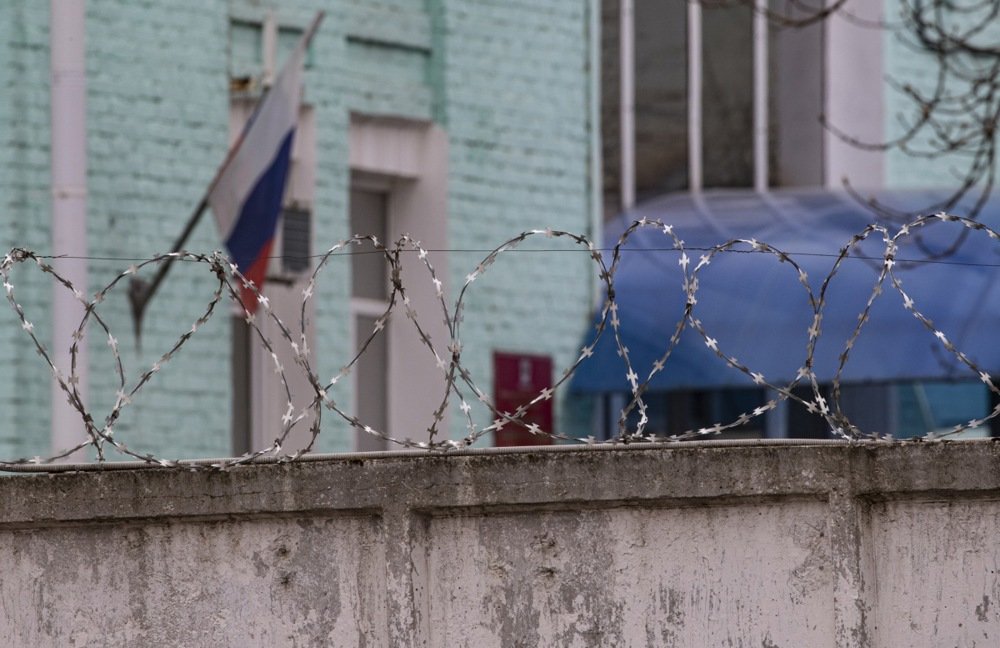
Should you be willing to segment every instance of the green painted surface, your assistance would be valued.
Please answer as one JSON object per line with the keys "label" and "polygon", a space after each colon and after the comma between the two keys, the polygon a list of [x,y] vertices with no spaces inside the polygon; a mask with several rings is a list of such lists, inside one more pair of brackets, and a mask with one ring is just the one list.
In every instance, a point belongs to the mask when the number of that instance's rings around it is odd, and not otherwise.
{"label": "green painted surface", "polygon": [[[921,106],[899,89],[906,87],[928,99],[934,96],[938,80],[939,67],[934,56],[918,50],[913,29],[886,30],[883,50],[885,75],[888,81],[885,91],[885,141],[893,141],[905,135],[909,127],[921,118]],[[891,187],[917,188],[936,187],[951,191],[960,186],[969,168],[971,158],[965,154],[913,155],[893,147],[886,155],[886,184]],[[944,11],[941,24],[957,33],[965,33],[975,26],[980,26],[971,38],[971,44],[993,49],[1000,40],[1000,24],[991,17],[989,5],[976,6],[959,3],[954,9]],[[970,92],[971,86],[954,74],[949,74],[946,83],[946,95],[954,97]],[[932,151],[939,147],[929,146],[934,131],[926,128],[912,141],[911,150]],[[900,24],[902,0],[885,0],[885,15],[890,24]],[[968,62],[970,71],[979,66],[973,61],[964,62],[953,56],[951,60],[961,70]],[[975,116],[958,114],[952,119],[945,121],[953,128],[961,118]]]}
{"label": "green painted surface", "polygon": [[[321,4],[328,16],[312,47],[304,97],[315,109],[317,132],[315,243],[318,252],[347,236],[348,128],[350,111],[438,121],[449,136],[449,240],[454,249],[488,250],[526,229],[551,227],[585,233],[589,220],[588,42],[586,6],[574,0],[529,4],[459,0],[400,0],[323,2],[295,0],[277,8],[280,24],[302,27]],[[228,139],[228,74],[251,70],[258,55],[252,23],[262,16],[267,4],[250,0],[179,0],[169,3],[138,3],[122,0],[87,1],[89,248],[91,256],[141,258],[169,248],[225,153]],[[470,290],[462,336],[466,365],[485,392],[492,393],[490,358],[494,350],[552,354],[560,368],[575,359],[588,319],[590,269],[587,254],[575,253],[566,241],[541,238],[524,246],[562,251],[508,254]],[[0,206],[0,243],[45,250],[49,247],[48,4],[15,0],[0,4]],[[124,415],[116,433],[134,449],[170,457],[228,454],[230,396],[228,308],[221,308],[214,318],[155,379]],[[47,452],[49,378],[8,310],[0,307],[0,356],[15,377],[0,382],[0,457]],[[210,277],[197,267],[178,263],[147,313],[141,354],[135,347],[125,292],[115,291],[100,310],[119,338],[129,380],[158,358],[195,319],[214,288]],[[317,289],[317,343],[320,377],[333,376],[348,356],[348,274],[342,262],[324,273]],[[116,388],[110,351],[96,333],[91,340],[91,407],[99,418],[112,405]],[[18,296],[45,335],[51,283],[30,271],[17,275]],[[325,416],[319,451],[350,449],[352,434],[335,417]],[[450,261],[453,296],[486,251],[453,253]],[[186,247],[207,252],[221,246],[211,218],[206,216]],[[91,292],[130,264],[127,260],[91,262]],[[349,384],[334,393],[339,403],[351,402]],[[282,34],[279,53],[286,49],[294,30]],[[489,422],[481,412],[475,423]]]}
{"label": "green painted surface", "polygon": [[[15,2],[0,4],[0,30],[2,34],[3,90],[0,94],[1,115],[0,173],[3,247],[16,245],[45,250],[49,245],[48,226],[49,212],[49,125],[47,4],[34,2]],[[0,451],[9,456],[44,454],[49,446],[48,375],[9,308],[5,306],[0,311],[0,356],[11,373],[0,388]],[[16,295],[37,326],[38,333],[44,336],[49,328],[48,308],[52,289],[48,282],[40,280],[35,270],[23,267],[13,276],[19,287]]]}

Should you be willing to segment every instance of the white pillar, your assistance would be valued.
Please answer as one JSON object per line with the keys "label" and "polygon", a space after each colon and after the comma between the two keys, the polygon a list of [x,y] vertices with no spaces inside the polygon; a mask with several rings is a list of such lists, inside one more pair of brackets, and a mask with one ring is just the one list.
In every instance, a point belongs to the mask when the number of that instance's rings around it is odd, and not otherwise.
{"label": "white pillar", "polygon": [[265,16],[262,26],[261,42],[263,63],[263,76],[262,81],[264,86],[269,88],[273,83],[277,67],[277,50],[278,30],[277,19],[273,10],[268,10]]}
{"label": "white pillar", "polygon": [[[884,31],[858,23],[858,19],[865,21],[882,21],[882,4],[855,0],[849,0],[842,11],[852,14],[852,19],[837,11],[824,21],[825,37],[826,86],[825,90],[826,116],[832,127],[848,136],[864,142],[875,143],[884,141],[884,126],[885,112],[883,60]],[[825,134],[825,185],[834,188],[842,188],[844,179],[848,179],[853,186],[862,190],[883,187],[885,180],[885,152],[864,150],[844,140],[828,129]]]}
{"label": "white pillar", "polygon": [[691,193],[699,193],[703,186],[703,173],[702,150],[703,142],[702,131],[702,11],[700,0],[689,0],[688,7],[688,133],[689,155],[689,185]]}
{"label": "white pillar", "polygon": [[768,65],[768,33],[767,0],[755,0],[753,23],[753,120],[754,190],[761,193],[767,191],[769,184],[769,162],[768,158],[769,130],[769,117],[768,104],[769,88]]}
{"label": "white pillar", "polygon": [[627,210],[633,207],[635,202],[635,125],[634,76],[635,72],[634,53],[634,0],[620,0],[620,117],[621,167],[620,188],[622,209]]}
{"label": "white pillar", "polygon": [[[591,217],[589,237],[594,246],[600,248],[603,244],[603,231],[604,219],[602,138],[601,99],[601,79],[599,73],[592,73],[589,90],[590,132],[590,205]],[[590,70],[601,71],[601,0],[590,0],[589,33],[589,52]],[[603,301],[603,285],[598,277],[598,273],[592,272],[592,306],[596,307]]]}
{"label": "white pillar", "polygon": [[[50,0],[51,137],[52,229],[52,254],[83,258],[87,255],[87,189],[85,33],[85,0]],[[84,314],[82,304],[64,287],[54,282],[51,353],[54,362],[64,375],[69,376],[72,336]],[[53,379],[51,405],[51,441],[54,453],[75,446],[86,438],[85,427],[79,414],[70,404],[57,382]],[[87,262],[81,258],[55,258],[53,268],[85,294],[89,294],[87,283]],[[88,359],[86,340],[80,340],[77,359],[78,390],[86,403]],[[67,459],[80,460],[85,457],[82,451]]]}

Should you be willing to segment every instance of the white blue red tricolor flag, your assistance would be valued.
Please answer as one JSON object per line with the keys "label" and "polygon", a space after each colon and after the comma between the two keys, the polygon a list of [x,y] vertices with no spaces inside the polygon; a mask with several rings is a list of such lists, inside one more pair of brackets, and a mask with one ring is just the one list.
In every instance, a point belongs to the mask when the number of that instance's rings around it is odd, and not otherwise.
{"label": "white blue red tricolor flag", "polygon": [[[270,89],[257,106],[241,135],[234,144],[208,195],[208,202],[215,216],[219,231],[232,261],[245,278],[253,282],[258,290],[262,289],[282,204],[290,163],[291,150],[300,107],[304,59],[309,42],[323,16],[321,12],[302,37]],[[244,306],[250,313],[255,312],[258,301],[252,290],[244,288],[242,296]]]}

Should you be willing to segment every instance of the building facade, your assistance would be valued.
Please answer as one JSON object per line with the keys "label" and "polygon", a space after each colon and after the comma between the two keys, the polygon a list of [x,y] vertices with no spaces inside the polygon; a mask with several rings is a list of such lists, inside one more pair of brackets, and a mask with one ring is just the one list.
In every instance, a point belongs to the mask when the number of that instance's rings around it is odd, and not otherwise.
{"label": "building facade", "polygon": [[[611,244],[632,220],[642,217],[676,223],[681,238],[710,246],[755,235],[758,225],[772,225],[775,241],[820,213],[862,226],[877,220],[901,225],[907,217],[948,207],[953,213],[981,216],[984,223],[996,223],[996,201],[975,204],[996,169],[992,153],[996,135],[990,128],[989,92],[972,89],[990,86],[992,58],[955,53],[946,64],[921,37],[950,39],[949,48],[964,42],[981,51],[996,51],[997,34],[989,7],[949,8],[915,17],[921,3],[848,1],[831,13],[798,4],[749,0],[729,3],[651,3],[632,0],[605,0],[602,4],[602,97],[603,186],[606,244]],[[843,402],[868,429],[900,437],[946,430],[986,416],[995,404],[979,376],[942,361],[940,369],[916,375],[899,366],[893,380],[867,378],[844,390]],[[670,435],[735,420],[772,398],[747,379],[745,389],[652,388],[646,399],[663,424],[651,432]],[[793,404],[793,411],[758,417],[744,434],[828,436],[828,423]],[[597,408],[595,436],[615,435],[618,413],[631,399],[630,386],[623,376],[615,393],[603,389],[605,406]],[[664,323],[647,315],[640,326],[644,339],[661,341],[663,353],[677,320]],[[819,227],[788,243],[792,252],[829,244],[833,255],[846,240],[818,240]],[[737,356],[755,344],[748,327],[726,347]],[[949,290],[926,268],[918,278],[924,289]],[[663,282],[666,271],[638,282],[649,290]],[[710,241],[693,235],[698,226],[716,230]],[[868,197],[896,197],[871,210]],[[949,141],[960,133],[973,135],[949,150]],[[970,336],[968,321],[948,335]],[[936,354],[933,339],[919,353]],[[703,341],[693,334],[686,342],[704,348]],[[795,359],[805,343],[784,352]],[[914,18],[930,22],[922,35]],[[914,190],[932,192],[934,199],[922,199]],[[723,331],[739,316],[721,320]],[[983,82],[974,87],[968,80],[980,75]],[[978,285],[971,273],[962,284]],[[667,252],[665,268],[677,263]],[[976,119],[985,123],[976,139]],[[891,346],[892,335],[877,340]],[[634,369],[644,377],[649,366]],[[603,365],[590,371],[608,374]],[[902,324],[920,326],[908,317]],[[957,194],[965,200],[948,203]]]}
{"label": "building facade", "polygon": [[[87,165],[89,293],[103,286],[135,260],[168,251],[225,155],[228,144],[316,11],[327,13],[307,56],[304,94],[284,215],[266,292],[279,314],[294,313],[314,259],[300,262],[355,234],[375,234],[390,241],[407,232],[426,246],[451,304],[487,251],[525,230],[552,228],[589,235],[599,206],[593,198],[594,148],[593,4],[576,0],[516,5],[465,0],[191,1],[136,3],[117,0],[86,1]],[[218,456],[270,443],[286,406],[256,349],[241,366],[229,310],[223,307],[125,410],[115,433],[132,448],[162,456]],[[491,355],[497,351],[548,355],[557,368],[575,360],[595,284],[586,254],[511,254],[505,256],[467,291],[461,337],[463,363],[484,394],[493,393]],[[0,6],[0,205],[3,246],[50,250],[49,8],[46,3],[18,0]],[[446,388],[440,372],[404,317],[394,315],[351,376],[332,391],[338,405],[398,438],[421,439]],[[309,315],[312,359],[322,380],[337,375],[386,303],[386,284],[368,256],[335,256],[318,280]],[[177,263],[144,317],[141,348],[136,344],[125,289],[110,293],[101,311],[116,333],[129,380],[157,360],[203,311],[215,286],[203,267]],[[12,372],[0,387],[0,450],[5,457],[48,454],[50,378],[10,310],[0,314],[0,356]],[[115,402],[114,359],[99,336],[90,336],[89,405],[99,421]],[[49,334],[51,279],[20,268],[14,274],[18,297],[44,337]],[[422,324],[427,323],[439,353],[447,353],[448,337],[418,264],[404,266]],[[384,448],[327,411],[316,450],[333,451]],[[211,217],[205,217],[184,247],[195,252],[221,248]],[[453,397],[447,425],[453,437],[464,435],[467,422]],[[493,418],[485,408],[474,408],[471,421],[481,428]],[[234,383],[233,371],[249,377]]]}

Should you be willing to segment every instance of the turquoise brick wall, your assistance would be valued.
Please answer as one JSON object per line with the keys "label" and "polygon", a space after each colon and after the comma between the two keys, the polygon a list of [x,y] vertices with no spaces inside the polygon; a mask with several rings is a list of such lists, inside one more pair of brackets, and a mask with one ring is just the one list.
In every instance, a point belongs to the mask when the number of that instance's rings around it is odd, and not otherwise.
{"label": "turquoise brick wall", "polygon": [[[42,250],[49,248],[49,105],[48,8],[47,3],[29,2],[0,3],[1,64],[0,101],[0,203],[2,207],[0,236],[4,249],[17,245]],[[9,456],[45,454],[49,445],[49,391],[48,374],[6,304],[0,310],[0,357],[10,373],[0,383],[0,451]],[[48,307],[51,297],[51,285],[25,266],[13,275],[18,287],[17,295],[44,340],[49,326]]]}
{"label": "turquoise brick wall", "polygon": [[[939,187],[951,190],[960,185],[968,168],[969,158],[962,155],[946,155],[923,157],[908,155],[894,148],[886,154],[886,184],[892,188]],[[909,85],[924,96],[932,97],[937,83],[939,68],[933,56],[915,51],[913,46],[905,44],[915,40],[911,32],[904,30],[898,33],[887,30],[883,49],[885,75],[897,86]],[[905,134],[907,124],[915,123],[920,116],[920,105],[887,83],[885,94],[885,129],[887,141],[891,141]],[[958,3],[959,10],[947,12],[944,24],[950,29],[966,29],[975,24],[982,24],[983,18],[988,16],[989,6],[970,14],[967,10],[972,4]],[[977,43],[993,47],[1000,41],[1000,23],[995,22],[975,36]],[[900,23],[901,0],[885,0],[885,14],[889,23]],[[961,83],[953,74],[947,81],[948,95],[961,95],[969,90],[968,84]],[[915,142],[915,149],[930,150],[927,144],[933,133],[926,129]]]}
{"label": "turquoise brick wall", "polygon": [[[575,0],[528,4],[468,0],[443,3],[441,25],[445,35],[442,72],[445,120],[451,144],[450,213],[450,245],[458,249],[491,249],[522,230],[552,228],[585,233],[588,220],[588,101],[586,4]],[[492,395],[492,350],[553,354],[558,379],[563,367],[576,359],[588,320],[590,267],[588,254],[573,252],[568,241],[539,237],[521,249],[560,249],[564,252],[511,252],[470,287],[463,325],[464,361],[483,390]],[[453,292],[458,290],[485,253],[460,253],[451,256]],[[476,424],[488,423],[487,417],[479,416]],[[454,416],[454,426],[462,425],[459,416]]]}
{"label": "turquoise brick wall", "polygon": [[[228,92],[226,75],[228,22],[225,3],[182,0],[152,5],[119,0],[105,0],[87,3],[89,206],[90,255],[97,257],[145,256],[168,251],[225,153],[228,140]],[[226,308],[222,310],[162,371],[123,416],[117,432],[134,448],[164,456],[228,455],[229,387],[229,333]],[[174,338],[188,329],[204,308],[214,286],[205,269],[178,262],[145,315],[141,353],[135,347],[125,290],[114,291],[103,308],[119,336],[129,381],[169,349]],[[113,405],[116,386],[110,350],[96,333],[91,339],[91,407],[99,413]],[[210,214],[204,218],[186,247],[205,252],[220,246]],[[108,284],[128,263],[94,261],[90,267],[92,288]]]}
{"label": "turquoise brick wall", "polygon": [[[886,76],[910,84],[925,92],[931,91],[935,82],[934,63],[932,57],[915,54],[912,48],[905,45],[897,34],[887,30],[884,43],[884,68]],[[909,188],[920,186],[928,181],[936,183],[946,180],[947,176],[940,174],[941,160],[916,158],[905,154],[896,149],[887,150],[885,166],[887,186]],[[918,115],[915,103],[887,84],[885,88],[885,140],[897,138],[905,132],[904,120],[911,123]],[[890,20],[899,17],[901,8],[898,0],[885,0],[886,15]]]}
{"label": "turquoise brick wall", "polygon": [[[314,43],[306,80],[306,101],[314,107],[317,132],[315,239],[318,252],[347,236],[348,157],[347,136],[350,112],[432,119],[443,125],[449,136],[449,237],[452,248],[490,249],[525,229],[549,227],[584,232],[589,221],[588,158],[589,154],[586,4],[575,0],[528,4],[463,0],[343,0],[336,2],[289,0],[275,6],[281,24],[304,25],[321,6],[328,16]],[[249,0],[173,0],[168,3],[137,3],[126,0],[88,0],[87,35],[90,254],[96,257],[144,257],[169,248],[225,153],[228,136],[228,67],[247,64],[230,56],[230,19],[260,18],[268,4]],[[525,248],[558,248],[563,251],[511,253],[471,288],[462,330],[466,362],[480,386],[491,394],[492,350],[552,354],[560,369],[574,359],[587,324],[591,284],[588,257],[561,240],[540,239]],[[9,64],[0,67],[0,204],[3,208],[2,244],[49,248],[48,4],[19,0],[0,5],[0,53]],[[223,308],[135,401],[117,429],[132,448],[170,457],[215,456],[229,453],[230,390],[228,309]],[[117,333],[130,381],[196,319],[214,287],[211,278],[195,266],[177,263],[146,315],[141,352],[136,349],[124,290],[111,294],[101,311]],[[6,309],[0,308],[0,360],[11,366],[17,380],[0,381],[0,456],[44,453],[48,445],[49,378]],[[349,355],[348,266],[340,260],[324,274],[317,290],[317,355],[321,378],[333,375]],[[98,416],[111,406],[117,388],[107,347],[96,334],[91,342],[91,405]],[[27,276],[19,282],[21,298],[44,330],[51,290],[48,280]],[[319,451],[349,450],[354,436],[336,417],[326,416]],[[455,252],[451,259],[453,297],[484,252]],[[186,246],[205,252],[221,246],[208,214]],[[106,283],[129,262],[92,261],[91,290]],[[352,402],[348,384],[334,395],[340,403]]]}
{"label": "turquoise brick wall", "polygon": [[[11,239],[14,226],[13,211],[17,201],[14,195],[16,183],[15,178],[16,173],[10,152],[16,146],[17,138],[13,126],[14,103],[11,99],[13,94],[15,61],[14,57],[15,45],[14,41],[15,21],[13,7],[1,7],[0,12],[0,61],[6,61],[7,65],[0,65],[0,236],[5,242]],[[0,384],[0,452],[16,453],[16,438],[12,404],[14,391],[12,381],[7,380]],[[11,341],[15,329],[8,309],[4,306],[0,311],[0,361],[5,366],[12,364],[14,347]]]}

